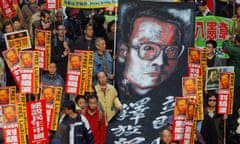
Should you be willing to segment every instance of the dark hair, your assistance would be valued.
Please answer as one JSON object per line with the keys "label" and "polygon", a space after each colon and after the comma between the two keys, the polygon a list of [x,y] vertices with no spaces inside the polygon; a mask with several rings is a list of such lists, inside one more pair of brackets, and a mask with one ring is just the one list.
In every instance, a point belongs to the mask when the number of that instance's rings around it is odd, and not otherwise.
{"label": "dark hair", "polygon": [[56,61],[51,60],[50,63],[51,64],[55,64],[57,67],[57,65]]}
{"label": "dark hair", "polygon": [[88,27],[93,27],[93,24],[91,23],[87,23],[89,24],[84,25],[84,30],[87,30]]}
{"label": "dark hair", "polygon": [[135,20],[141,17],[148,17],[152,18],[157,19],[160,21],[162,21],[173,24],[177,27],[176,30],[177,30],[176,33],[177,34],[176,38],[175,43],[179,43],[182,42],[183,36],[180,36],[184,34],[181,30],[182,25],[180,20],[179,20],[169,13],[168,12],[161,9],[147,9],[143,7],[138,7],[140,8],[135,8],[128,11],[125,17],[125,19],[121,24],[120,22],[121,27],[124,27],[121,32],[121,39],[123,39],[126,43],[130,39],[133,29]]}
{"label": "dark hair", "polygon": [[207,99],[210,97],[214,96],[214,97],[218,98],[218,94],[215,92],[217,91],[211,90],[209,91],[208,91],[207,95]]}
{"label": "dark hair", "polygon": [[94,94],[90,95],[87,97],[87,102],[88,104],[90,99],[94,99],[94,97],[97,101],[98,103],[98,99],[97,95]]}
{"label": "dark hair", "polygon": [[50,15],[50,11],[48,10],[42,10],[40,13],[40,17],[45,17],[47,13],[48,14]]}
{"label": "dark hair", "polygon": [[8,20],[4,22],[2,28],[2,32],[7,32],[5,30],[6,26],[11,25],[12,25],[12,22]]}
{"label": "dark hair", "polygon": [[76,110],[75,103],[72,101],[68,101],[63,104],[63,108],[66,108],[73,111],[75,114]]}
{"label": "dark hair", "polygon": [[107,32],[111,32],[111,28],[113,24],[114,25],[116,21],[114,20],[113,20],[109,22],[107,26]]}
{"label": "dark hair", "polygon": [[81,95],[77,95],[75,98],[75,103],[78,103],[79,100],[82,99],[86,101],[86,100],[85,96]]}
{"label": "dark hair", "polygon": [[216,48],[217,46],[217,42],[214,40],[209,40],[205,43],[208,44],[212,44],[213,48]]}

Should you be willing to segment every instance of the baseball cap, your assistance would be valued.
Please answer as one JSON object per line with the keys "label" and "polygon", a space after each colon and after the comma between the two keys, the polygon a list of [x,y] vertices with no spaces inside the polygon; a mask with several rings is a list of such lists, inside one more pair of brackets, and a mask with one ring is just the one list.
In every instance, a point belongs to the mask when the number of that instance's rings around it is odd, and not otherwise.
{"label": "baseball cap", "polygon": [[205,0],[197,0],[197,5],[204,5],[202,6],[207,5],[207,1]]}

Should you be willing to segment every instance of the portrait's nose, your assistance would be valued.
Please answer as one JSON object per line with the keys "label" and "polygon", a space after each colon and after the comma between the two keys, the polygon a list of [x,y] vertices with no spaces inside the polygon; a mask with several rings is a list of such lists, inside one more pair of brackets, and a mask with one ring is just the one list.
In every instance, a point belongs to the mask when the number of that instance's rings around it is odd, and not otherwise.
{"label": "portrait's nose", "polygon": [[163,65],[163,52],[161,51],[159,55],[151,62],[151,65],[156,65],[160,66]]}

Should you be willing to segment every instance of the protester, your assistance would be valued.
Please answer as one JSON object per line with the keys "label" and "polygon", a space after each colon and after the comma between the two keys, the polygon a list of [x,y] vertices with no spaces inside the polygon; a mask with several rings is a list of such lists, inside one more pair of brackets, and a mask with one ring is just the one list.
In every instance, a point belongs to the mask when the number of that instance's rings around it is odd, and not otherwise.
{"label": "protester", "polygon": [[113,61],[112,57],[110,53],[106,51],[106,41],[102,38],[97,38],[95,42],[95,44],[97,49],[98,50],[94,52],[94,57],[93,74],[93,86],[95,86],[97,84],[96,75],[99,71],[105,71],[103,72],[107,73],[107,78],[110,83],[113,79],[114,81],[115,75],[113,73]]}
{"label": "protester", "polygon": [[35,29],[50,30],[52,30],[53,29],[51,20],[50,11],[46,10],[42,10],[40,13],[40,19],[34,22],[33,21],[32,28],[32,34],[35,34]]}
{"label": "protester", "polygon": [[70,51],[70,48],[66,40],[65,39],[65,32],[66,34],[65,26],[62,24],[61,24],[57,26],[57,40],[56,45],[53,40],[52,42],[51,55],[51,59],[56,62],[57,66],[57,73],[59,73],[65,81],[66,77],[67,69],[68,55]]}
{"label": "protester", "polygon": [[25,4],[22,8],[22,12],[24,19],[24,25],[23,23],[24,28],[28,28],[29,26],[30,20],[32,15],[37,12],[38,8],[38,5],[36,4],[36,0],[29,0],[29,3]]}
{"label": "protester", "polygon": [[60,86],[62,87],[62,92],[61,105],[67,101],[68,101],[68,98],[65,93],[65,83],[63,79],[57,72],[57,67],[56,63],[52,61],[50,64],[49,69],[49,71],[42,75],[41,80],[41,84],[47,85]]}
{"label": "protester", "polygon": [[95,94],[87,96],[87,100],[88,106],[85,111],[84,114],[88,121],[90,125],[90,127],[92,131],[94,139],[94,144],[105,144],[106,134],[106,122],[104,113],[98,107],[98,98]]}
{"label": "protester", "polygon": [[228,139],[230,144],[239,144],[240,142],[240,106],[237,107],[236,116],[234,116],[234,118],[231,124],[231,126]]}
{"label": "protester", "polygon": [[84,26],[84,35],[77,38],[77,39],[74,43],[73,47],[75,47],[72,49],[77,50],[89,50],[94,51],[96,50],[95,45],[95,40],[93,26],[92,24],[88,24]]}
{"label": "protester", "polygon": [[63,119],[59,126],[58,131],[54,134],[53,139],[55,141],[57,140],[62,142],[62,144],[80,144],[78,143],[85,144],[94,144],[94,138],[89,124],[87,120],[83,115],[79,115],[76,111],[75,107],[75,103],[73,101],[69,101],[65,103],[64,102],[63,110],[66,116]]}
{"label": "protester", "polygon": [[240,60],[240,34],[237,34],[235,38],[233,43],[231,43],[229,34],[226,36],[225,40],[222,45],[223,49],[228,51],[229,57],[230,55],[229,64],[227,65],[231,66],[234,66],[235,77],[234,84],[234,110],[236,110],[236,108],[240,103],[240,64],[239,66]]}
{"label": "protester", "polygon": [[64,24],[66,28],[67,31],[66,36],[72,40],[73,41],[75,41],[78,37],[82,35],[82,29],[81,24],[78,18],[79,10],[80,9],[74,8],[66,8],[67,19],[64,20]]}
{"label": "protester", "polygon": [[79,115],[80,113],[81,115],[83,110],[84,112],[87,106],[87,104],[85,96],[77,95],[75,98],[75,102],[79,109],[78,111]]}
{"label": "protester", "polygon": [[95,87],[99,101],[102,107],[108,122],[113,118],[116,113],[115,109],[120,110],[124,109],[123,108],[122,105],[117,96],[118,94],[115,88],[111,85],[107,83],[107,74],[105,72],[101,71],[99,71],[96,76],[97,76],[98,83],[97,84]]}
{"label": "protester", "polygon": [[206,50],[207,62],[208,67],[221,66],[226,66],[226,61],[222,59],[219,59],[218,56],[215,55],[215,51],[217,47],[217,42],[214,40],[208,40],[206,43],[206,47],[205,45]]}
{"label": "protester", "polygon": [[207,103],[205,109],[204,119],[202,124],[201,133],[204,138],[206,142],[206,144],[223,144],[223,119],[226,119],[227,117],[226,115],[222,116],[217,114],[217,97],[218,97],[217,93],[213,91],[209,91],[207,95]]}
{"label": "protester", "polygon": [[174,142],[172,142],[172,134],[170,130],[168,129],[163,129],[160,136],[160,144],[177,144]]}
{"label": "protester", "polygon": [[197,0],[198,11],[196,12],[195,16],[205,16],[212,15],[212,14],[207,5],[207,0]]}
{"label": "protester", "polygon": [[46,1],[44,0],[38,0],[38,11],[33,14],[30,19],[29,26],[28,30],[29,29],[30,38],[32,38],[34,36],[33,25],[34,22],[40,20],[41,18],[41,11],[46,10]]}
{"label": "protester", "polygon": [[23,30],[22,24],[18,17],[13,17],[12,20],[12,24],[14,32],[15,31]]}
{"label": "protester", "polygon": [[112,20],[114,21],[110,21],[107,26],[107,31],[106,35],[107,33],[107,38],[106,43],[107,41],[107,51],[113,55],[114,49],[114,42],[116,37],[115,32],[116,34],[116,26],[117,28],[116,24],[116,21]]}

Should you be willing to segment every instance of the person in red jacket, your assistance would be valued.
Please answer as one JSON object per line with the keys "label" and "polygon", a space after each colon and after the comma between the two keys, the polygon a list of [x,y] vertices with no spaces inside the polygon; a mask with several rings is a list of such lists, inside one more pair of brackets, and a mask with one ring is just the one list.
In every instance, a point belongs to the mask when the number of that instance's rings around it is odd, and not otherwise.
{"label": "person in red jacket", "polygon": [[94,138],[94,144],[105,144],[106,134],[106,122],[104,113],[101,110],[98,106],[99,106],[98,102],[98,98],[97,96],[93,94],[94,95],[89,95],[87,98],[88,107],[86,108],[85,112],[82,112],[82,113],[87,119],[90,125],[90,127],[92,131]]}

